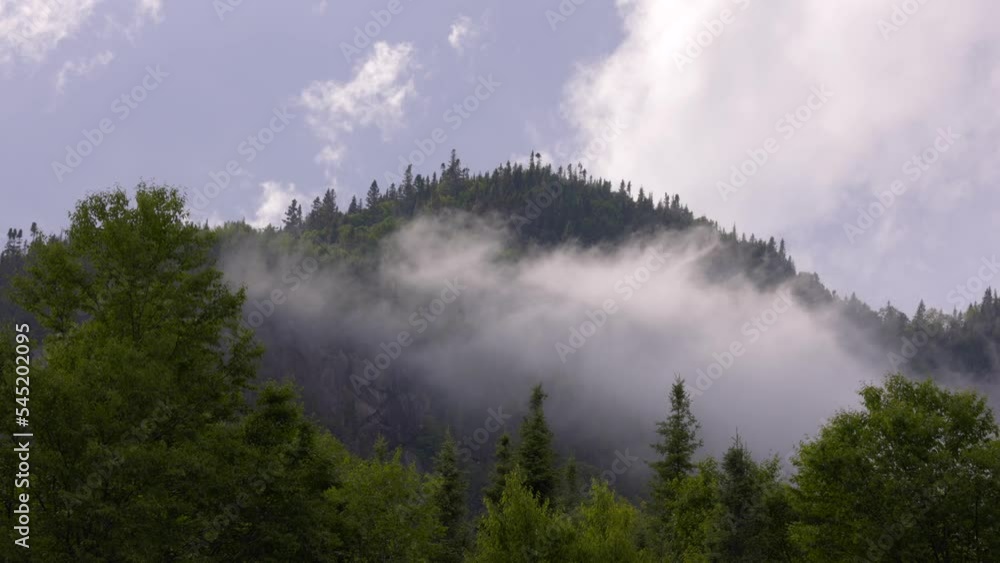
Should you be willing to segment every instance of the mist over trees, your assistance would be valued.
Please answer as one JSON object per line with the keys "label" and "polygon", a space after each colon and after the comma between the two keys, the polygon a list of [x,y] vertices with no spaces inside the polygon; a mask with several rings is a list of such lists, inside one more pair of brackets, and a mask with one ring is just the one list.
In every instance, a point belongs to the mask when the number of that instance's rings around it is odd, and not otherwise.
{"label": "mist over trees", "polygon": [[[554,170],[532,156],[527,166],[507,164],[487,174],[471,175],[454,154],[431,178],[407,173],[384,190],[374,181],[363,199],[342,212],[332,189],[307,207],[292,201],[282,228],[255,230],[240,222],[211,229],[189,222],[180,190],[141,183],[130,194],[118,188],[81,199],[64,234],[11,231],[0,259],[0,319],[30,324],[42,339],[32,360],[34,424],[32,548],[51,561],[245,560],[284,561],[774,561],[908,560],[982,561],[1000,558],[1000,429],[983,395],[946,389],[924,375],[956,373],[995,382],[999,306],[992,290],[963,310],[947,314],[921,306],[912,319],[888,305],[879,311],[828,292],[814,275],[798,273],[782,241],[745,236],[693,215],[675,195],[654,203],[645,190],[592,178],[580,167]],[[501,254],[510,265],[531,259],[540,247],[613,247],[656,232],[712,231],[716,241],[699,258],[713,285],[742,280],[765,291],[787,283],[808,307],[832,307],[857,324],[842,336],[846,347],[865,340],[890,353],[926,334],[898,367],[906,371],[860,387],[860,406],[839,411],[796,449],[790,476],[775,455],[754,454],[754,445],[734,428],[729,447],[717,458],[703,451],[702,423],[692,411],[692,374],[675,375],[668,365],[656,377],[674,383],[658,401],[661,414],[640,422],[646,435],[654,436],[649,479],[639,491],[620,491],[587,462],[594,454],[555,425],[549,405],[574,398],[572,385],[539,376],[513,416],[498,413],[452,429],[461,406],[440,392],[422,409],[420,382],[391,367],[371,380],[350,353],[329,353],[336,377],[306,370],[277,314],[257,307],[245,288],[229,285],[218,264],[246,245],[262,248],[275,263],[290,256],[320,256],[358,286],[340,286],[328,299],[355,299],[385,290],[370,283],[386,260],[384,241],[416,218],[459,210],[516,234]],[[4,559],[15,559],[13,482],[4,480]],[[4,345],[0,359],[0,395],[13,396],[14,352]],[[13,419],[3,422],[2,465],[14,468]],[[416,317],[431,332],[447,330],[450,317],[424,312]],[[312,270],[302,259],[287,284],[305,283]],[[369,395],[378,407],[369,411],[356,397]],[[387,403],[399,413],[380,417]]]}

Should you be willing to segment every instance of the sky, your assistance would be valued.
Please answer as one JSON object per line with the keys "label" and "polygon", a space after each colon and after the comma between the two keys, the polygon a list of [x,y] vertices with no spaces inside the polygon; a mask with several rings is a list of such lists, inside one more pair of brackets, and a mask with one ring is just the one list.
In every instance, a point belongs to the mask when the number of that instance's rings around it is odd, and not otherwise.
{"label": "sky", "polygon": [[241,218],[255,225],[277,223],[292,197],[307,202],[332,186],[343,206],[376,179],[384,189],[407,162],[418,172],[433,173],[453,148],[472,171],[484,171],[539,150],[554,165],[580,161],[594,174],[644,187],[658,197],[676,193],[698,214],[745,232],[784,239],[800,270],[815,271],[832,290],[856,294],[877,308],[889,300],[911,315],[919,300],[949,311],[983,290],[999,272],[992,235],[1000,221],[996,183],[1000,170],[1000,61],[992,7],[984,0],[949,3],[938,0],[698,0],[439,1],[419,4],[411,0],[256,3],[233,0],[169,3],[156,0],[0,0],[0,116],[6,133],[0,140],[0,224],[27,228],[32,220],[50,233],[64,228],[73,203],[88,193],[144,180],[183,187],[189,195],[195,217],[212,223]]}

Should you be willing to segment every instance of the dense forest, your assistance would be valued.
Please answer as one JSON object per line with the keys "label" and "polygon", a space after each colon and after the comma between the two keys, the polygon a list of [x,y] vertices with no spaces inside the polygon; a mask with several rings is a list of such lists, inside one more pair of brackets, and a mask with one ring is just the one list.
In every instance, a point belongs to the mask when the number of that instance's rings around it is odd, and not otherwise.
{"label": "dense forest", "polygon": [[[12,345],[30,325],[32,442],[31,548],[46,561],[246,560],[251,561],[985,561],[1000,559],[1000,428],[984,396],[943,387],[935,378],[955,374],[994,384],[1000,368],[1000,298],[990,289],[963,310],[941,311],[921,305],[911,317],[888,304],[878,310],[828,291],[814,274],[798,273],[783,240],[756,238],[696,216],[674,194],[655,201],[644,189],[591,177],[581,166],[554,169],[535,158],[473,176],[455,154],[430,177],[407,173],[383,190],[376,182],[343,209],[333,189],[311,202],[291,202],[281,228],[255,229],[240,221],[214,227],[191,222],[183,190],[154,184],[99,192],[80,200],[62,234],[12,228],[0,259],[1,395],[14,398],[16,360]],[[692,412],[690,375],[659,374],[674,381],[658,420],[645,421],[655,438],[655,459],[620,463],[648,463],[651,477],[640,491],[617,490],[586,462],[587,452],[567,455],[566,437],[553,430],[545,405],[561,390],[540,383],[521,399],[523,415],[485,429],[499,433],[491,452],[469,454],[460,437],[483,420],[465,423],[452,404],[410,412],[424,392],[400,374],[372,383],[359,377],[361,344],[346,342],[330,377],[313,358],[296,358],[277,315],[253,322],[254,289],[228,284],[223,266],[232,255],[252,247],[265,262],[312,255],[368,287],[385,256],[383,241],[417,218],[458,214],[488,223],[507,234],[503,257],[512,263],[551,247],[609,248],[656,233],[687,233],[713,240],[701,260],[711,284],[748,283],[762,291],[788,284],[804,304],[834,309],[851,321],[843,345],[881,358],[888,376],[859,390],[859,408],[839,411],[795,451],[793,475],[784,474],[776,457],[755,455],[738,433],[718,459],[704,453],[700,423]],[[4,479],[4,559],[23,558],[14,541],[18,515],[12,480]],[[17,467],[14,419],[8,416],[2,427],[4,471]],[[371,394],[392,407],[367,408],[361,398]]]}

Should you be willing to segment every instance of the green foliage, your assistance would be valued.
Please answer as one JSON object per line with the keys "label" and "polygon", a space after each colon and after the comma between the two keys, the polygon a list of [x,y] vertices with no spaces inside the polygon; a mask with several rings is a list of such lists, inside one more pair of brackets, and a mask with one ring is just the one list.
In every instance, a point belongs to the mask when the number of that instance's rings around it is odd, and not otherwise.
{"label": "green foliage", "polygon": [[466,512],[466,482],[459,466],[457,445],[448,429],[444,441],[435,459],[432,491],[432,502],[445,529],[445,549],[442,557],[442,561],[461,561],[469,538],[469,530],[465,520]]}
{"label": "green foliage", "polygon": [[982,397],[970,392],[949,392],[928,381],[917,383],[898,375],[889,376],[882,386],[868,385],[861,390],[864,410],[842,412],[823,428],[815,440],[802,444],[797,460],[795,505],[802,517],[792,527],[795,541],[813,561],[830,561],[852,559],[883,560],[993,560],[1000,556],[1000,461],[997,423]]}
{"label": "green foliage", "polygon": [[514,461],[514,453],[509,434],[505,432],[501,436],[497,442],[495,453],[495,462],[490,477],[489,485],[484,492],[485,498],[495,504],[499,504],[501,497],[506,486],[506,476],[513,467]]}
{"label": "green foliage", "polygon": [[779,463],[776,458],[760,464],[754,461],[750,452],[738,435],[723,458],[718,479],[718,502],[712,517],[707,542],[710,561],[792,561],[790,544],[787,529],[791,516],[784,488],[779,481]]}
{"label": "green foliage", "polygon": [[657,431],[660,441],[651,446],[661,457],[650,464],[654,470],[653,494],[660,507],[661,515],[665,518],[669,517],[666,506],[676,493],[675,486],[694,469],[694,454],[703,443],[697,435],[700,426],[691,411],[691,401],[683,379],[677,376],[671,388],[670,399],[670,415],[666,420],[657,423]]}
{"label": "green foliage", "polygon": [[557,483],[555,464],[555,453],[552,446],[553,436],[545,418],[543,405],[546,395],[539,384],[533,388],[529,404],[529,413],[525,418],[520,429],[520,441],[517,454],[517,462],[521,469],[525,486],[544,502],[553,501]]}
{"label": "green foliage", "polygon": [[[355,269],[370,266],[373,248],[411,216],[447,206],[508,215],[522,213],[524,203],[546,193],[559,201],[517,229],[523,243],[554,244],[571,238],[590,245],[657,228],[685,228],[699,223],[676,197],[655,204],[641,187],[636,200],[623,182],[618,192],[579,169],[554,172],[532,156],[528,167],[506,165],[487,175],[472,176],[454,153],[439,177],[406,176],[383,192],[374,182],[363,208],[355,201],[341,214],[332,190],[314,201],[307,218],[293,201],[283,229],[256,230],[234,222],[213,231],[188,223],[182,196],[173,188],[140,184],[131,197],[121,188],[88,196],[73,211],[68,231],[60,237],[11,229],[0,257],[0,286],[12,277],[16,310],[0,294],[0,316],[32,317],[32,420],[32,550],[44,561],[157,561],[190,560],[303,561],[691,561],[996,560],[1000,553],[1000,429],[982,397],[893,376],[862,389],[863,410],[839,413],[813,440],[801,445],[793,485],[781,482],[776,459],[757,462],[738,438],[722,459],[695,462],[698,426],[682,379],[671,388],[669,418],[658,423],[652,509],[641,511],[598,481],[581,501],[574,458],[557,471],[554,439],[544,415],[545,392],[534,387],[516,450],[507,434],[499,438],[477,536],[470,539],[465,474],[449,431],[435,457],[433,474],[423,475],[380,435],[371,459],[358,459],[305,415],[292,385],[252,385],[262,350],[239,322],[245,292],[228,288],[213,261],[220,250],[260,242],[272,256],[304,254]],[[890,305],[875,314],[852,298],[839,304],[884,339],[938,335],[909,357],[912,369],[929,370],[941,365],[987,374],[997,366],[989,352],[1000,337],[1000,301],[990,289],[981,302],[949,316],[920,304],[912,321]],[[710,274],[723,277],[739,271],[765,287],[796,275],[782,243],[737,237],[734,228],[708,258]],[[14,396],[12,335],[0,325],[0,396]],[[17,464],[10,435],[18,430],[10,418],[0,421],[0,466],[8,470]],[[6,531],[0,558],[13,561],[24,557],[12,544],[13,505],[6,499],[0,525]],[[817,304],[833,300],[815,278],[798,277],[800,295]],[[1,498],[13,499],[13,481],[0,481]]]}
{"label": "green foliage", "polygon": [[603,480],[594,479],[588,497],[581,505],[574,523],[576,534],[574,549],[575,557],[571,560],[596,563],[608,561],[623,562],[637,562],[654,561],[648,550],[638,548],[639,516],[636,508],[623,499],[617,497]]}
{"label": "green foliage", "polygon": [[397,449],[387,460],[377,456],[370,460],[353,460],[344,470],[340,486],[328,490],[325,494],[334,522],[344,530],[345,543],[333,554],[335,560],[352,561],[438,561],[441,555],[441,541],[447,531],[440,523],[438,510],[431,498],[434,487],[433,483],[418,472],[415,466],[402,464],[402,450]]}
{"label": "green foliage", "polygon": [[556,562],[572,560],[574,531],[568,516],[554,512],[547,501],[542,501],[526,486],[520,468],[515,468],[507,475],[506,484],[499,503],[487,502],[487,514],[480,523],[475,551],[470,560],[478,563]]}

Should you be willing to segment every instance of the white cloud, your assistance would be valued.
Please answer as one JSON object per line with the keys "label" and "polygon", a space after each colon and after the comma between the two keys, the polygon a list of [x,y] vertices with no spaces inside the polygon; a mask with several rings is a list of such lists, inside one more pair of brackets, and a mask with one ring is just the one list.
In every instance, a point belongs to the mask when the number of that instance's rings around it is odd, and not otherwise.
{"label": "white cloud", "polygon": [[316,135],[326,143],[316,160],[328,164],[337,164],[344,152],[343,135],[351,133],[358,127],[376,126],[386,137],[403,123],[405,102],[416,93],[412,73],[414,66],[412,45],[407,43],[392,45],[385,42],[376,42],[370,56],[355,68],[353,78],[345,84],[334,80],[313,82],[302,91],[297,102],[307,111],[306,120]]}
{"label": "white cloud", "polygon": [[480,34],[480,30],[468,16],[461,15],[451,25],[448,40],[449,44],[460,53],[477,40]]}
{"label": "white cloud", "polygon": [[[63,41],[72,37],[94,16],[96,8],[102,0],[0,0],[0,66],[18,61],[41,63]],[[130,23],[121,25],[114,14],[106,14],[105,18],[110,29],[120,33],[131,41],[148,20],[159,24],[163,19],[163,0],[135,0]],[[107,2],[109,9],[116,6]]]}
{"label": "white cloud", "polygon": [[89,74],[93,71],[110,63],[114,58],[114,54],[110,51],[104,51],[88,59],[82,58],[65,62],[56,75],[56,85],[57,89],[60,93],[64,91],[65,86],[71,78],[84,76]]}
{"label": "white cloud", "polygon": [[263,228],[270,224],[280,228],[286,211],[294,198],[306,209],[306,196],[297,190],[294,183],[283,184],[275,181],[267,181],[260,184],[262,192],[259,198],[259,203],[252,220],[247,223],[258,228]]}
{"label": "white cloud", "polygon": [[[579,154],[592,147],[591,171],[613,178],[625,177],[660,192],[678,193],[698,213],[760,233],[795,235],[801,241],[827,228],[826,248],[848,244],[839,227],[857,216],[855,209],[898,178],[906,160],[931,144],[938,128],[952,126],[964,139],[901,197],[891,220],[920,226],[926,215],[940,210],[923,207],[920,195],[983,170],[1000,134],[1000,114],[997,110],[1000,37],[989,17],[993,4],[979,0],[959,4],[936,1],[912,3],[920,8],[910,16],[897,7],[898,0],[791,1],[711,0],[693,3],[652,0],[619,0],[626,35],[617,49],[601,61],[583,65],[566,88],[565,110],[580,136],[573,140]],[[748,155],[773,136],[780,147],[736,193],[724,201],[717,188]],[[806,102],[816,85],[823,85],[834,94],[789,140],[776,130],[780,120]],[[899,250],[899,236],[841,249],[861,260],[877,261],[882,253]],[[989,194],[999,175],[996,168],[963,188]],[[609,122],[624,123],[623,132],[610,140],[601,138]]]}
{"label": "white cloud", "polygon": [[23,59],[33,62],[39,62],[63,40],[73,35],[92,14],[99,0],[0,0],[0,64],[6,64],[18,59]]}

